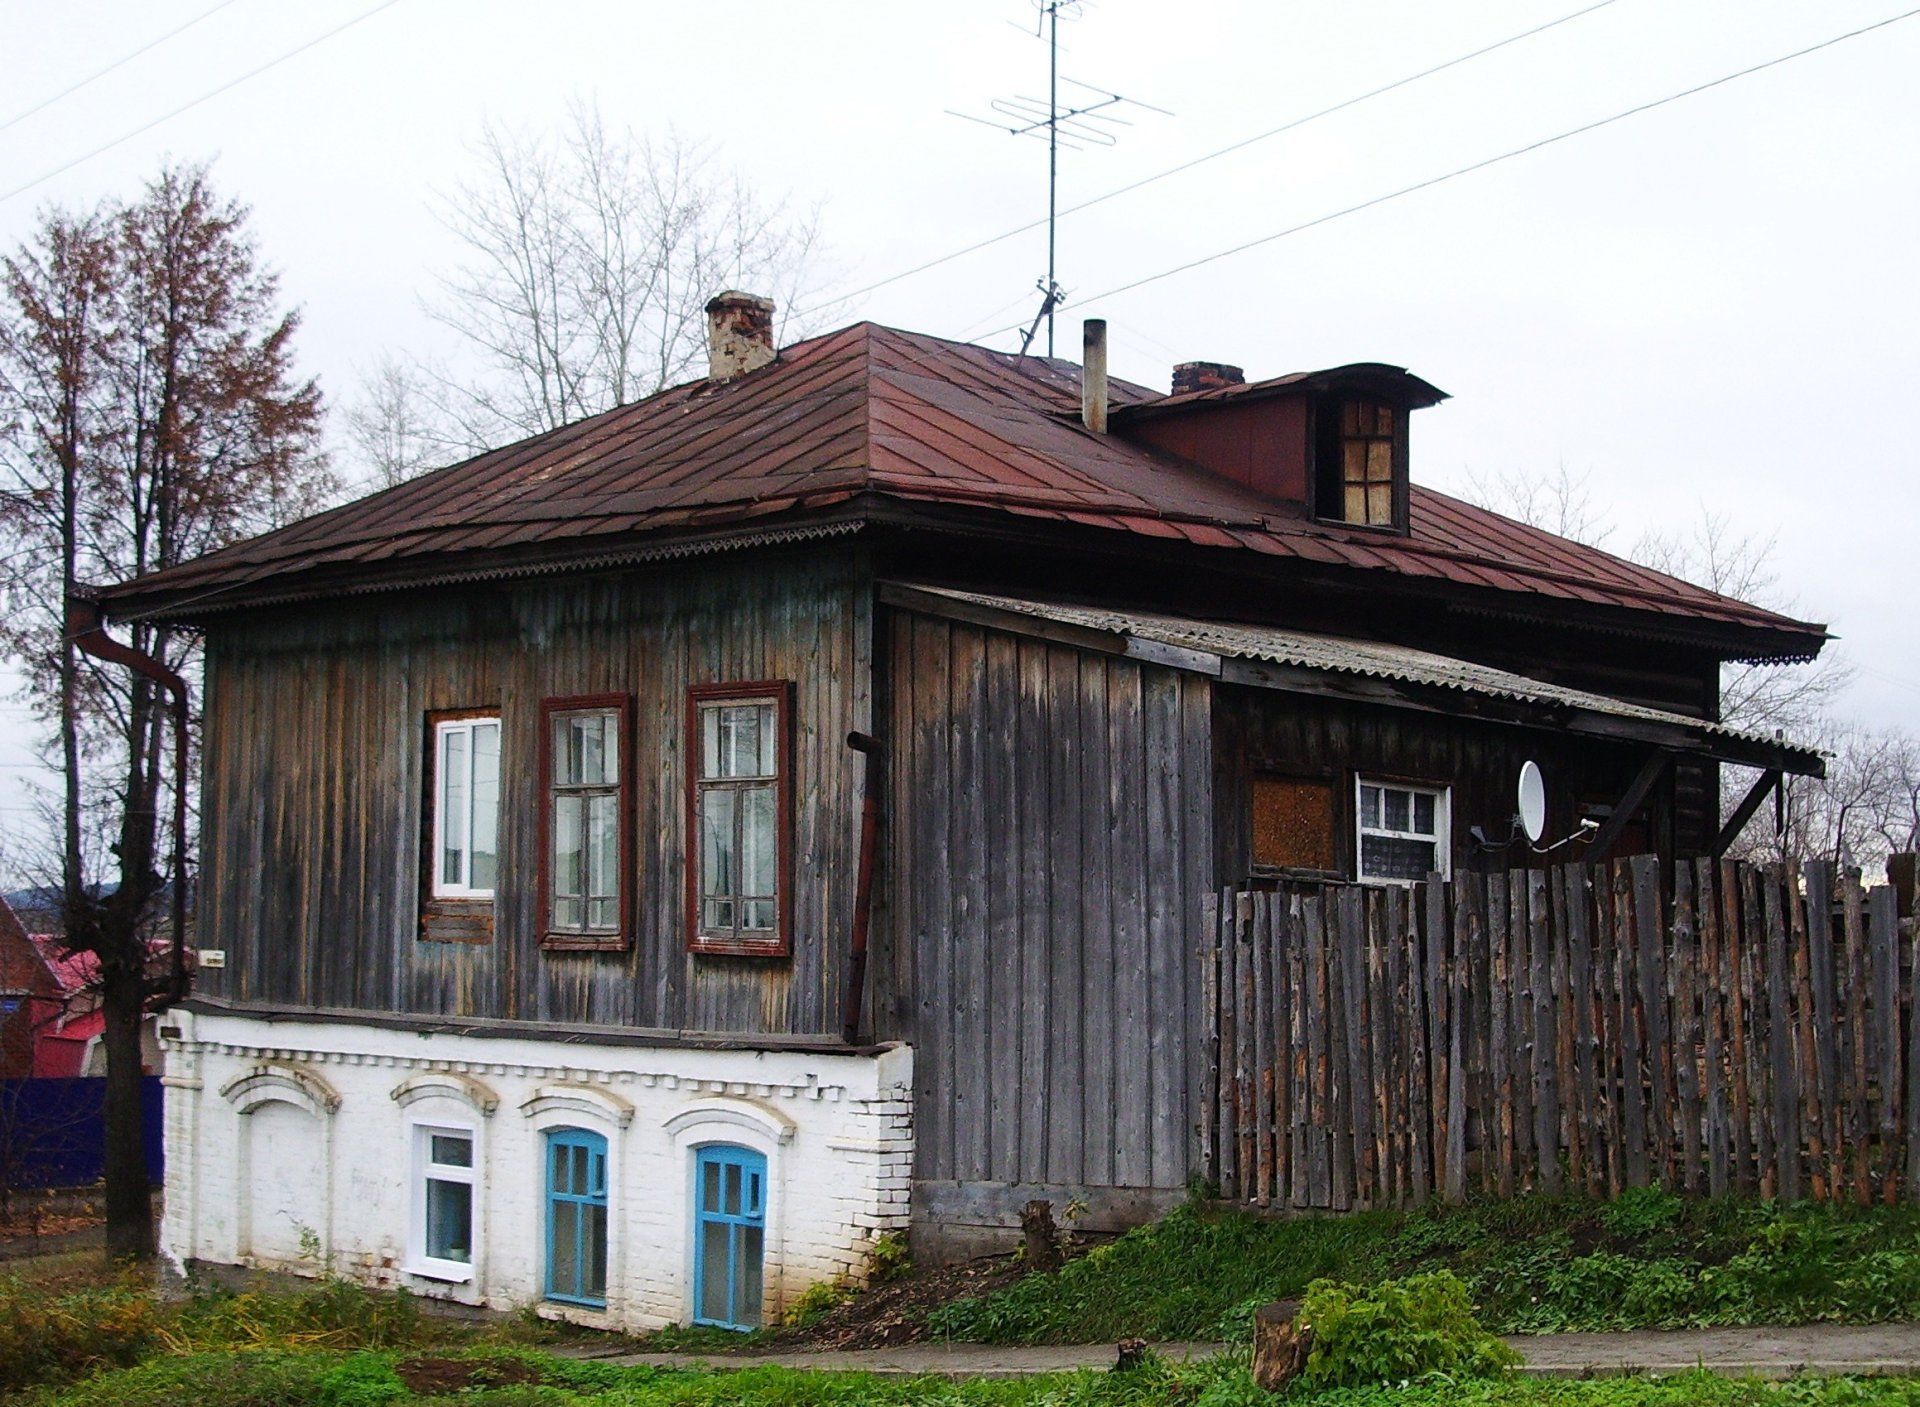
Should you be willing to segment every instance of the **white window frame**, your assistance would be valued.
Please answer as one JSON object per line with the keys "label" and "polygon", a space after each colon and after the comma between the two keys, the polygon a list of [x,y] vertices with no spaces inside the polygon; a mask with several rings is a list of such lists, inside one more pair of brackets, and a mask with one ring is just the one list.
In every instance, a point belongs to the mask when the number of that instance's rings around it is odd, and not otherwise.
{"label": "white window frame", "polygon": [[[476,1127],[464,1123],[420,1123],[409,1124],[411,1141],[411,1211],[408,1250],[409,1273],[436,1280],[459,1283],[472,1282],[479,1257],[483,1222],[481,1211],[480,1142]],[[426,1252],[427,1218],[427,1185],[429,1180],[466,1184],[470,1190],[470,1221],[473,1233],[467,1262],[430,1257]],[[431,1162],[431,1141],[435,1135],[465,1138],[472,1152],[471,1166],[464,1168]]]}
{"label": "white window frame", "polygon": [[[498,714],[477,715],[436,721],[433,734],[433,759],[432,894],[439,898],[492,899],[496,890],[448,882],[443,876],[445,811],[443,764],[446,737],[454,733],[466,733],[467,774],[465,779],[468,811],[465,856],[465,873],[471,878],[472,867],[474,759],[473,732],[477,726],[492,726],[496,734],[496,767],[499,760],[500,718]],[[496,776],[496,847],[499,842],[498,812],[499,808],[498,781]]]}
{"label": "white window frame", "polygon": [[[1356,774],[1353,795],[1355,830],[1354,873],[1356,881],[1363,884],[1410,887],[1420,881],[1367,874],[1365,870],[1364,839],[1369,835],[1386,838],[1430,842],[1435,846],[1435,868],[1443,873],[1451,868],[1451,786],[1438,786]],[[1435,831],[1430,833],[1367,825],[1363,819],[1363,789],[1369,786],[1394,790],[1416,795],[1427,795],[1435,798]]]}

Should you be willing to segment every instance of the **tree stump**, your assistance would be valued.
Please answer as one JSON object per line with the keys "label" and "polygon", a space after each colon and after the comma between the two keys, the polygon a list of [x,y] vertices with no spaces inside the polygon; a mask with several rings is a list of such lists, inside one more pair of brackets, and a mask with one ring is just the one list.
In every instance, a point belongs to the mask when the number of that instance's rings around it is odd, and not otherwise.
{"label": "tree stump", "polygon": [[1021,1224],[1024,1241],[1024,1255],[1029,1270],[1038,1273],[1047,1273],[1059,1270],[1063,1260],[1059,1243],[1058,1231],[1053,1218],[1051,1201],[1036,1198],[1026,1203],[1021,1214]]}
{"label": "tree stump", "polygon": [[1256,1311],[1253,1324],[1252,1376],[1257,1387],[1269,1392],[1279,1392],[1304,1369],[1313,1341],[1313,1328],[1297,1323],[1299,1300],[1284,1300],[1263,1306]]}

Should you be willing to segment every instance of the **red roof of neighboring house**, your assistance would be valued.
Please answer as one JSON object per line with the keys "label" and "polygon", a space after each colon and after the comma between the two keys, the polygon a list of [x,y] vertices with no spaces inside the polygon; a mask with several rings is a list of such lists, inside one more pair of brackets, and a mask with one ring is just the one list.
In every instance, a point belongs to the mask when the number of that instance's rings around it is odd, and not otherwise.
{"label": "red roof of neighboring house", "polygon": [[82,990],[94,981],[99,971],[98,956],[90,951],[68,952],[60,936],[49,934],[32,934],[28,937],[56,982],[61,996],[66,997]]}
{"label": "red roof of neighboring house", "polygon": [[[1310,519],[1301,504],[1278,501],[1115,434],[1092,434],[1078,423],[1079,367],[861,323],[786,349],[772,366],[721,384],[701,380],[497,450],[104,593],[118,610],[189,614],[311,590],[321,595],[432,575],[529,571],[561,554],[614,551],[640,537],[746,525],[783,526],[860,498],[964,507],[1338,568],[1386,573],[1548,601],[1591,604],[1779,634],[1767,654],[1812,654],[1825,636],[1821,627],[1789,619],[1415,485],[1406,537]],[[1115,408],[1174,400],[1117,380],[1111,391]],[[1261,394],[1293,377],[1238,390],[1197,393],[1179,402]]]}

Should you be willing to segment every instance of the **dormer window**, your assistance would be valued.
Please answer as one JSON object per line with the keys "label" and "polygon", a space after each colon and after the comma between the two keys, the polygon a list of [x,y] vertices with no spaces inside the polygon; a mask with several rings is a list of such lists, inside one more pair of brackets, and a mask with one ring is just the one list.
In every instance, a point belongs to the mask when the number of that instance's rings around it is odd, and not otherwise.
{"label": "dormer window", "polygon": [[1327,399],[1321,406],[1315,484],[1315,514],[1324,520],[1403,531],[1406,521],[1406,414],[1401,408],[1371,397],[1353,395]]}

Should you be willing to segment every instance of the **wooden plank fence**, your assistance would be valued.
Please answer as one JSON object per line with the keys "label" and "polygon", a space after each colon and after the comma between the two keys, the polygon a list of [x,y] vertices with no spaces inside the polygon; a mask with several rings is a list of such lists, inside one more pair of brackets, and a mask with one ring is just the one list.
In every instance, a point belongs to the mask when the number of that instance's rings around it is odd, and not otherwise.
{"label": "wooden plank fence", "polygon": [[1593,867],[1457,875],[1411,888],[1314,887],[1292,892],[1225,891],[1212,899],[1202,975],[1212,1014],[1201,1134],[1206,1168],[1224,1196],[1264,1206],[1341,1209],[1529,1191],[1607,1194],[1655,1182],[1681,1193],[1868,1201],[1920,1200],[1920,1020],[1915,1020],[1916,925],[1898,913],[1895,891],[1815,863],[1796,873],[1716,860],[1683,861],[1668,874],[1652,856]]}

